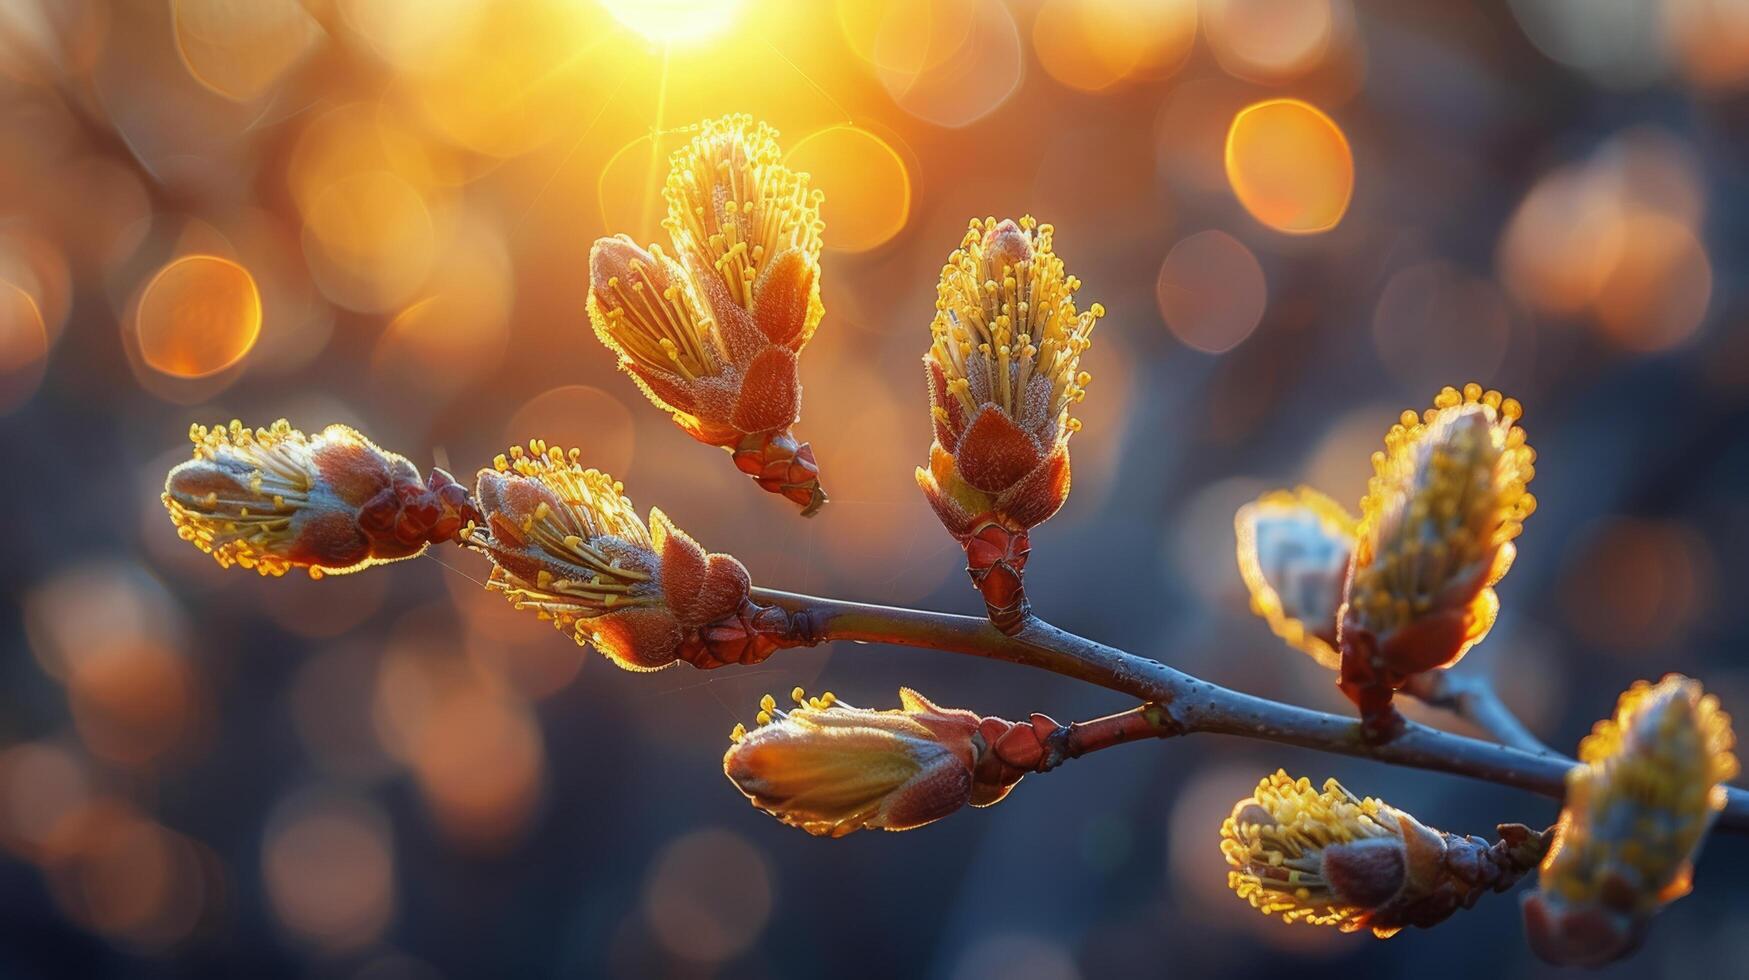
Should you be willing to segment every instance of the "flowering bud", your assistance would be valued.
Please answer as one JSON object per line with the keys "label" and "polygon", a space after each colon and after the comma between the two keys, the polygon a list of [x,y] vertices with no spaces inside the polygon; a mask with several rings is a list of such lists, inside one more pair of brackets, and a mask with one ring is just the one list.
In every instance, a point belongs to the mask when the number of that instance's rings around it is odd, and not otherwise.
{"label": "flowering bud", "polygon": [[[900,710],[859,709],[840,702],[831,693],[808,699],[799,687],[791,693],[796,707],[785,712],[768,694],[762,701],[755,729],[737,725],[724,760],[724,773],[756,807],[815,836],[841,837],[860,829],[908,830],[938,820],[967,805],[983,807],[999,802],[1026,773],[1047,770],[1081,749],[1066,745],[1071,730],[1040,714],[1019,723],[962,710],[940,708],[912,689],[900,688]],[[1097,729],[1095,738],[1129,729],[1127,720]]]}
{"label": "flowering bud", "polygon": [[1252,610],[1266,620],[1276,635],[1331,670],[1341,665],[1337,648],[1337,616],[1342,603],[1354,542],[1356,521],[1337,502],[1306,486],[1292,491],[1274,491],[1240,508],[1235,517],[1238,565],[1250,593]]}
{"label": "flowering bud", "polygon": [[1078,367],[1095,324],[1105,311],[1098,303],[1079,313],[1073,297],[1080,285],[1053,251],[1053,228],[1025,216],[1019,221],[976,220],[941,272],[930,349],[924,357],[934,431],[929,468],[916,470],[917,481],[944,525],[965,547],[970,577],[984,596],[991,621],[1008,633],[1017,630],[1029,612],[1022,581],[1031,528],[1052,516],[1067,498],[1070,485],[1068,438],[1081,427],[1069,410],[1084,397],[1090,377]]}
{"label": "flowering bud", "polygon": [[1525,488],[1534,475],[1534,451],[1526,444],[1518,402],[1471,383],[1461,392],[1448,386],[1421,418],[1408,411],[1387,435],[1385,451],[1373,454],[1374,474],[1363,502],[1345,601],[1340,618],[1341,687],[1370,723],[1392,724],[1391,693],[1413,675],[1453,664],[1490,630],[1499,605],[1492,587],[1506,573],[1516,552],[1512,542],[1536,504]]}
{"label": "flowering bud", "polygon": [[665,192],[674,258],[654,244],[647,251],[625,236],[597,240],[591,252],[588,309],[595,332],[652,402],[697,440],[731,451],[736,465],[764,489],[796,501],[810,516],[826,501],[810,445],[797,442],[789,429],[799,418],[798,354],[819,325],[824,310],[819,297],[820,192],[808,189],[808,176],[783,167],[775,130],[743,115],[706,122],[688,146],[674,153]]}
{"label": "flowering bud", "polygon": [[1580,745],[1580,765],[1568,772],[1566,801],[1557,829],[1558,839],[1542,864],[1538,891],[1525,897],[1523,906],[1527,935],[1534,950],[1555,964],[1598,966],[1631,953],[1642,939],[1653,915],[1664,905],[1687,894],[1691,887],[1692,863],[1716,815],[1726,804],[1725,783],[1739,772],[1729,718],[1696,681],[1672,673],[1655,685],[1640,680],[1621,696],[1614,717],[1599,722]]}
{"label": "flowering bud", "polygon": [[250,430],[235,420],[228,426],[190,426],[194,457],[169,471],[162,499],[181,538],[212,555],[223,568],[235,565],[278,577],[294,566],[306,568],[312,577],[347,572],[420,554],[428,544],[453,539],[476,513],[465,489],[439,468],[423,480],[408,459],[379,448],[356,430],[336,423],[312,438],[280,419],[269,428]]}
{"label": "flowering bud", "polygon": [[1534,866],[1548,847],[1548,835],[1517,824],[1500,825],[1501,839],[1493,844],[1428,828],[1410,815],[1373,798],[1359,798],[1331,778],[1318,793],[1304,777],[1296,781],[1281,770],[1259,782],[1253,796],[1239,801],[1221,827],[1221,850],[1231,868],[1228,886],[1264,915],[1280,914],[1284,921],[1336,926],[1346,933],[1368,928],[1379,938],[1388,938],[1406,926],[1430,927],[1475,904],[1485,892],[1506,890]]}
{"label": "flowering bud", "polygon": [[603,473],[580,466],[576,449],[568,453],[537,440],[498,456],[492,469],[479,472],[476,495],[483,519],[463,532],[464,542],[490,556],[495,566],[487,587],[505,594],[518,608],[531,609],[582,644],[592,645],[616,664],[629,670],[656,670],[682,659],[701,668],[761,661],[776,649],[802,642],[785,610],[751,603],[747,570],[729,555],[709,554],[658,510],[651,509],[648,527],[637,515],[619,483]]}

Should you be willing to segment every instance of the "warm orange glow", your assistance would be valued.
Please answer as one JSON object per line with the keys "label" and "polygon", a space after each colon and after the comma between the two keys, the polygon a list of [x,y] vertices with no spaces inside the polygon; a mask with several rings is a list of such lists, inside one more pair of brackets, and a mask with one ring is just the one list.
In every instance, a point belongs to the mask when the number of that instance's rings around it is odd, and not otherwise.
{"label": "warm orange glow", "polygon": [[314,197],[306,215],[304,246],[311,271],[323,293],[338,305],[365,312],[384,312],[405,303],[423,283],[431,267],[436,247],[436,233],[424,197],[397,174],[379,170],[355,174],[336,181]]}
{"label": "warm orange glow", "polygon": [[296,0],[172,0],[171,7],[177,50],[193,78],[228,100],[247,101],[264,94],[287,70],[299,61],[324,35],[319,24]]}
{"label": "warm orange glow", "polygon": [[1156,77],[1175,69],[1188,55],[1196,38],[1197,4],[1192,0],[1046,0],[1033,23],[1032,40],[1042,66],[1057,80],[1073,88],[1091,92],[1105,90],[1125,80],[1138,77]]}
{"label": "warm orange glow", "polygon": [[1337,25],[1332,0],[1204,0],[1204,24],[1210,47],[1223,68],[1235,77],[1265,82],[1294,77],[1318,65],[1329,48]]}
{"label": "warm orange glow", "polygon": [[1700,327],[1710,304],[1713,282],[1711,263],[1704,245],[1689,227],[1669,216],[1650,209],[1635,209],[1625,216],[1622,229],[1624,241],[1631,243],[1610,273],[1593,306],[1598,326],[1619,345],[1631,350],[1654,351],[1672,348],[1691,337]]}
{"label": "warm orange glow", "polygon": [[794,144],[784,159],[789,168],[810,174],[811,186],[825,192],[821,213],[827,229],[824,239],[827,248],[851,252],[866,251],[887,242],[906,225],[911,205],[911,182],[906,163],[896,150],[885,140],[869,130],[844,123],[811,133]]}
{"label": "warm orange glow", "polygon": [[750,948],[766,926],[771,910],[771,868],[765,856],[743,837],[724,829],[701,830],[673,841],[661,852],[646,881],[643,899],[644,920],[661,946],[676,957],[697,964],[712,964],[732,958]]}
{"label": "warm orange glow", "polygon": [[635,431],[632,414],[621,400],[597,387],[572,384],[555,387],[535,395],[514,412],[501,440],[506,445],[525,444],[530,438],[541,438],[551,445],[579,449],[588,466],[607,472],[622,473],[629,471],[635,444]]}
{"label": "warm orange glow", "polygon": [[1699,231],[1706,209],[1705,182],[1687,144],[1663,130],[1636,127],[1608,140],[1589,159],[1557,168],[1542,177],[1519,204],[1500,240],[1498,259],[1502,279],[1518,298],[1540,312],[1583,317],[1616,345],[1632,351],[1663,351],[1685,342],[1697,333],[1713,300],[1713,265]]}
{"label": "warm orange glow", "polygon": [[744,0],[600,0],[601,4],[616,20],[652,42],[665,45],[685,45],[705,40],[729,28]]}
{"label": "warm orange glow", "polygon": [[34,366],[46,355],[47,335],[42,317],[35,300],[28,292],[10,282],[0,279],[0,376],[14,375]]}
{"label": "warm orange glow", "polygon": [[80,823],[92,801],[92,779],[83,760],[66,746],[51,742],[31,742],[13,746],[0,753],[0,843],[25,859],[48,862],[64,857],[78,842]]}
{"label": "warm orange glow", "polygon": [[183,378],[203,377],[229,368],[247,355],[257,340],[262,322],[261,300],[251,273],[233,260],[211,255],[188,255],[164,265],[141,293],[136,314],[136,329],[141,357],[147,365],[162,373]]}
{"label": "warm orange glow", "polygon": [[1438,389],[1442,377],[1493,377],[1503,364],[1512,338],[1512,324],[1507,300],[1493,281],[1472,275],[1448,261],[1434,261],[1407,266],[1392,275],[1379,296],[1372,320],[1373,341],[1384,366],[1407,389]]}
{"label": "warm orange glow", "polygon": [[1670,52],[1683,74],[1695,85],[1714,90],[1740,89],[1749,82],[1749,5],[1736,0],[1662,0],[1663,26]]}
{"label": "warm orange glow", "polygon": [[1353,158],[1345,135],[1332,119],[1313,106],[1297,99],[1278,99],[1253,104],[1235,115],[1226,139],[1225,163],[1228,180],[1240,202],[1260,223],[1289,234],[1311,234],[1330,230],[1339,223],[1348,207],[1354,184]]}
{"label": "warm orange glow", "polygon": [[273,911],[288,931],[332,950],[342,950],[373,942],[387,924],[395,904],[392,841],[387,820],[376,808],[356,798],[312,797],[296,798],[281,806],[268,832],[262,854],[262,876]]}
{"label": "warm orange glow", "polygon": [[689,134],[677,130],[657,133],[647,133],[625,143],[603,163],[596,178],[598,204],[602,228],[630,236],[639,243],[662,240],[667,237],[659,225],[667,213],[662,194],[670,153],[686,144]]}
{"label": "warm orange glow", "polygon": [[[1018,27],[1008,6],[1001,0],[971,0],[968,28],[949,56],[930,67],[919,70],[887,67],[876,53],[876,74],[895,103],[912,116],[939,126],[954,128],[967,126],[996,110],[1014,94],[1023,76],[1025,57]],[[927,51],[937,51],[933,35]]]}
{"label": "warm orange glow", "polygon": [[398,384],[432,394],[450,393],[495,369],[504,357],[510,337],[510,309],[515,296],[509,254],[500,234],[477,216],[463,221],[446,252],[437,258],[425,293],[400,311],[380,336],[372,358],[373,373]]}
{"label": "warm orange glow", "polygon": [[1582,534],[1570,549],[1561,583],[1561,606],[1574,633],[1592,647],[1623,654],[1650,653],[1681,645],[1685,635],[1707,611],[1721,582],[1708,542],[1691,526],[1675,521],[1605,518]]}
{"label": "warm orange glow", "polygon": [[1156,296],[1159,309],[1169,328],[1185,344],[1207,353],[1222,353],[1236,347],[1257,327],[1266,306],[1267,292],[1264,274],[1255,256],[1243,243],[1221,230],[1208,230],[1189,236],[1175,245],[1162,264],[1157,281]]}
{"label": "warm orange glow", "polygon": [[962,48],[971,32],[979,0],[893,0],[877,3],[866,0],[837,0],[837,14],[842,33],[852,52],[875,67],[898,74],[914,76],[939,67]]}

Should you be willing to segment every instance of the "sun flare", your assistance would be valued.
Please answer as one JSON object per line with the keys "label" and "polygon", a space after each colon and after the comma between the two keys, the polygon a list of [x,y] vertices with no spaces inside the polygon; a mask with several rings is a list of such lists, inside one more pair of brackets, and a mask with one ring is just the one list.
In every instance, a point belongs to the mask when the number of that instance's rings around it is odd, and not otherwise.
{"label": "sun flare", "polygon": [[721,33],[728,28],[745,0],[600,0],[603,6],[617,21],[654,43],[665,45],[682,45],[700,42]]}

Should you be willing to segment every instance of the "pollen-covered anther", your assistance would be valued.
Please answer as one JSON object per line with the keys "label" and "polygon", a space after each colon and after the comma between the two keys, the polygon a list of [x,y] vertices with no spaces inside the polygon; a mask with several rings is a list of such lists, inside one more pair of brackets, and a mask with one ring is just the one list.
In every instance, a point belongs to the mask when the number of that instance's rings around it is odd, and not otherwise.
{"label": "pollen-covered anther", "polygon": [[1580,765],[1569,771],[1557,842],[1542,865],[1538,891],[1525,897],[1523,908],[1527,935],[1536,953],[1556,964],[1599,966],[1631,953],[1641,943],[1655,913],[1690,891],[1695,857],[1726,798],[1725,785],[1739,770],[1729,718],[1696,681],[1672,673],[1656,684],[1638,681],[1620,697],[1614,716],[1599,722],[1579,746]]}
{"label": "pollen-covered anther", "polygon": [[446,472],[434,468],[424,480],[410,461],[380,448],[351,427],[333,424],[311,438],[282,419],[267,428],[251,429],[234,420],[227,426],[191,426],[194,457],[169,471],[162,499],[181,538],[212,555],[221,566],[251,568],[264,575],[281,575],[293,568],[304,568],[313,576],[347,572],[420,554],[428,544],[454,539],[478,514],[467,494]]}
{"label": "pollen-covered anther", "polygon": [[1424,415],[1407,412],[1387,434],[1384,451],[1373,454],[1374,473],[1362,504],[1338,634],[1343,688],[1371,724],[1391,720],[1390,694],[1414,675],[1454,664],[1490,630],[1499,605],[1493,588],[1512,564],[1515,539],[1536,503],[1526,488],[1534,475],[1534,455],[1518,422],[1523,412],[1516,401],[1472,383],[1463,389],[1444,388]]}
{"label": "pollen-covered anther", "polygon": [[1238,802],[1221,827],[1221,850],[1231,868],[1229,886],[1259,912],[1291,922],[1336,926],[1346,933],[1366,929],[1385,939],[1408,926],[1429,927],[1476,903],[1488,891],[1504,891],[1535,865],[1546,849],[1548,836],[1517,824],[1502,825],[1497,843],[1454,835],[1427,827],[1412,816],[1375,799],[1358,797],[1332,779],[1316,790],[1308,779],[1293,779],[1281,770],[1261,781],[1252,796]]}
{"label": "pollen-covered anther", "polygon": [[766,490],[792,499],[810,516],[825,502],[811,448],[790,434],[801,410],[798,356],[824,316],[819,294],[820,193],[808,188],[808,176],[784,167],[775,131],[742,115],[705,122],[671,159],[665,196],[672,257],[656,244],[644,249],[625,236],[598,239],[591,252],[588,310],[596,335],[650,400],[693,438],[733,453],[735,464]]}
{"label": "pollen-covered anther", "polygon": [[[925,366],[934,436],[929,467],[917,470],[917,480],[945,527],[968,547],[968,571],[984,595],[992,620],[1007,631],[1020,627],[1026,606],[1016,562],[1006,556],[999,571],[972,554],[974,534],[996,526],[1024,546],[1025,533],[1054,514],[1066,499],[1070,485],[1068,441],[1081,424],[1070,416],[1071,407],[1082,400],[1092,377],[1079,366],[1103,309],[1098,303],[1079,311],[1074,297],[1080,285],[1054,252],[1052,227],[1024,217],[1018,221],[975,220],[942,270]],[[983,542],[979,551],[1013,551],[1004,542]]]}

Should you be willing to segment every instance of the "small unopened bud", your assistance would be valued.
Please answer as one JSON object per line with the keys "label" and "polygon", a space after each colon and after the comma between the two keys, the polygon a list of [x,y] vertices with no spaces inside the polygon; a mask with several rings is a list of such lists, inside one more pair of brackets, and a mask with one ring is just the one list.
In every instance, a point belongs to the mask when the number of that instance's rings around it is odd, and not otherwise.
{"label": "small unopened bud", "polygon": [[268,428],[251,430],[235,420],[228,426],[191,426],[194,458],[170,470],[162,498],[180,535],[226,567],[236,565],[276,577],[295,567],[307,569],[312,577],[352,571],[417,555],[429,544],[454,539],[466,522],[478,517],[465,489],[439,468],[423,479],[408,459],[381,449],[351,427],[333,424],[311,438],[281,419]]}
{"label": "small unopened bud", "polygon": [[1274,491],[1240,508],[1235,517],[1238,564],[1255,613],[1265,619],[1277,636],[1333,671],[1341,665],[1337,648],[1337,623],[1354,543],[1356,521],[1337,502],[1306,486],[1292,491]]}
{"label": "small unopened bud", "polygon": [[755,806],[783,822],[818,836],[840,837],[861,829],[907,830],[933,822],[971,803],[978,750],[973,741],[981,719],[972,712],[938,707],[911,689],[900,689],[900,710],[868,710],[845,705],[830,694],[808,700],[797,688],[794,709],[780,709],[770,695],[763,699],[754,729],[737,726],[724,759],[724,773]]}
{"label": "small unopened bud", "polygon": [[1296,780],[1280,771],[1260,782],[1252,797],[1239,801],[1221,827],[1221,850],[1231,868],[1228,887],[1265,915],[1278,914],[1285,921],[1338,927],[1345,933],[1369,928],[1378,938],[1388,938],[1406,926],[1429,927],[1474,904],[1488,891],[1504,891],[1537,864],[1547,847],[1547,834],[1516,824],[1500,825],[1501,839],[1491,845],[1478,838],[1453,835],[1426,826],[1407,813],[1373,798],[1359,798],[1331,778],[1318,792],[1307,779]]}
{"label": "small unopened bud", "polygon": [[786,611],[750,602],[748,572],[733,556],[708,553],[654,507],[646,526],[613,477],[579,465],[578,454],[534,440],[497,458],[492,469],[479,472],[476,495],[483,518],[463,531],[462,540],[495,562],[487,587],[503,593],[520,609],[529,609],[628,670],[656,670],[683,659],[701,668],[760,661],[777,649],[812,641]]}
{"label": "small unopened bud", "polygon": [[1525,897],[1523,907],[1527,935],[1534,950],[1550,963],[1596,967],[1629,954],[1640,944],[1655,912],[1690,891],[1694,859],[1726,796],[1724,784],[1739,772],[1729,718],[1696,681],[1672,673],[1656,685],[1639,681],[1620,697],[1614,716],[1599,722],[1580,745],[1580,765],[1569,771],[1557,842],[1542,864],[1538,891]]}
{"label": "small unopened bud", "polygon": [[1026,216],[1019,221],[976,220],[941,272],[930,348],[924,358],[934,432],[929,467],[916,470],[917,481],[945,527],[967,550],[969,575],[984,596],[991,621],[1009,633],[1019,629],[1029,612],[1022,579],[1031,529],[1052,516],[1066,500],[1070,484],[1068,440],[1081,424],[1069,415],[1091,379],[1079,366],[1095,324],[1104,312],[1099,303],[1079,312],[1074,296],[1080,285],[1053,251],[1053,229]]}
{"label": "small unopened bud", "polygon": [[647,251],[625,236],[597,240],[591,252],[588,310],[595,333],[652,402],[697,440],[730,451],[738,468],[763,488],[797,502],[809,516],[826,502],[810,445],[796,441],[789,429],[798,421],[801,391],[797,357],[824,316],[819,294],[820,192],[808,188],[808,175],[784,167],[774,130],[745,116],[730,116],[704,123],[689,144],[674,154],[665,192],[674,258],[653,244]]}
{"label": "small unopened bud", "polygon": [[1513,542],[1536,503],[1525,488],[1534,475],[1534,451],[1526,444],[1518,402],[1472,383],[1460,391],[1446,387],[1423,416],[1407,412],[1387,435],[1385,451],[1373,454],[1375,472],[1364,500],[1339,631],[1343,689],[1371,722],[1393,717],[1389,698],[1410,676],[1454,664],[1490,630],[1499,606],[1493,587],[1509,568],[1515,554]]}

